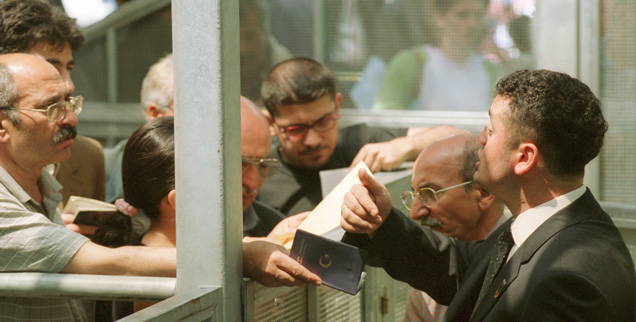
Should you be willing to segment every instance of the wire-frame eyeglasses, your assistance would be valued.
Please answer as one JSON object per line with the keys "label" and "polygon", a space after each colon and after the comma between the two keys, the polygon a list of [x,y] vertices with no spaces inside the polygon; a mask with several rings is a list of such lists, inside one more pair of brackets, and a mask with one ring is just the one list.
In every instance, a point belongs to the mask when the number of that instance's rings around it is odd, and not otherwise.
{"label": "wire-frame eyeglasses", "polygon": [[[435,190],[429,187],[424,187],[417,190],[417,194],[419,198],[426,207],[433,207],[440,201],[437,194],[448,190],[467,185],[472,183],[472,181],[468,181],[462,183],[445,188],[441,189]],[[416,191],[410,190],[402,193],[400,197],[405,207],[410,211],[413,201],[415,194],[416,196]]]}

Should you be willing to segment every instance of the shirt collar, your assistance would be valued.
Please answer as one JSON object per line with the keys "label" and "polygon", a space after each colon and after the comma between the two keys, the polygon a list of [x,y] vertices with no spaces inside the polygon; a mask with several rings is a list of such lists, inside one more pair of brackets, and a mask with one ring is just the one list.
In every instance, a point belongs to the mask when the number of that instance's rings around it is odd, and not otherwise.
{"label": "shirt collar", "polygon": [[40,187],[43,198],[43,204],[41,205],[34,200],[30,196],[4,168],[0,166],[0,181],[15,198],[21,203],[25,205],[31,203],[43,207],[46,213],[45,215],[54,222],[61,223],[61,219],[56,215],[58,211],[58,205],[62,198],[60,191],[62,188],[61,184],[45,169],[43,168],[40,176],[38,179],[38,186]]}
{"label": "shirt collar", "polygon": [[579,198],[586,192],[586,186],[582,186],[572,191],[557,197],[540,205],[525,211],[515,218],[511,226],[511,232],[516,248],[520,247],[525,241],[535,230],[556,213],[566,207]]}

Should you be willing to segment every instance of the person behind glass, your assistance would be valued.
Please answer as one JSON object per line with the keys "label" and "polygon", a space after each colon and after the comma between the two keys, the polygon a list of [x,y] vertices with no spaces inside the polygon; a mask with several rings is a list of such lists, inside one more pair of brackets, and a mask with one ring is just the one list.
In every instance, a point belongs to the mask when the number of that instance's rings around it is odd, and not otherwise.
{"label": "person behind glass", "polygon": [[[476,136],[469,134],[455,136],[435,142],[422,151],[416,160],[413,169],[412,190],[402,193],[401,198],[406,208],[410,210],[410,218],[421,224],[450,237],[465,241],[483,240],[508,218],[503,213],[503,205],[491,194],[472,181],[476,170],[477,154],[480,145]],[[425,292],[414,289],[409,292],[404,321],[442,321],[447,306],[437,303]]]}
{"label": "person behind glass", "polygon": [[390,128],[370,127],[363,123],[339,129],[338,125],[342,95],[336,91],[335,77],[327,67],[310,58],[294,58],[282,62],[273,67],[265,79],[261,91],[264,103],[267,109],[271,135],[277,137],[278,143],[273,153],[282,163],[282,169],[263,184],[257,199],[288,215],[312,210],[322,200],[319,171],[354,166],[361,160],[374,172],[395,169],[405,161],[413,161],[425,146],[441,138],[461,132],[460,130],[446,126],[441,126],[426,128]]}
{"label": "person behind glass", "polygon": [[487,111],[493,86],[499,77],[500,68],[478,54],[476,50],[484,36],[489,0],[434,0],[434,21],[440,32],[440,45],[436,47],[425,45],[400,52],[392,59],[383,78],[381,87],[372,109],[379,110],[399,109],[404,110]]}
{"label": "person behind glass", "polygon": [[603,116],[600,103],[588,86],[566,74],[544,70],[533,71],[523,70],[504,77],[496,86],[496,96],[489,111],[490,121],[478,137],[482,147],[478,152],[479,159],[473,180],[502,201],[512,213],[513,220],[508,220],[484,241],[472,242],[458,241],[408,220],[397,209],[391,209],[392,201],[385,187],[362,170],[359,174],[362,184],[354,186],[344,197],[341,226],[347,231],[344,241],[370,250],[369,263],[381,266],[392,276],[428,293],[438,302],[449,306],[445,319],[451,321],[636,321],[636,277],[633,260],[619,230],[583,183],[585,165],[599,154],[608,125]]}
{"label": "person behind glass", "polygon": [[240,65],[241,95],[246,97],[260,106],[262,102],[260,92],[261,85],[264,77],[272,66],[281,61],[293,57],[287,48],[279,44],[270,31],[270,13],[267,5],[264,0],[239,0],[239,7],[240,31]]}
{"label": "person behind glass", "polygon": [[[15,53],[26,53],[40,56],[53,65],[61,76],[70,93],[75,92],[75,85],[71,77],[71,73],[75,66],[73,53],[78,51],[84,43],[84,39],[75,20],[67,16],[62,10],[43,1],[35,0],[8,0],[0,2],[0,54]],[[70,148],[71,157],[64,162],[47,165],[47,168],[62,185],[62,200],[59,207],[62,209],[70,196],[73,195],[100,200],[104,200],[105,188],[104,157],[102,151],[102,145],[94,139],[82,136],[76,136]]]}

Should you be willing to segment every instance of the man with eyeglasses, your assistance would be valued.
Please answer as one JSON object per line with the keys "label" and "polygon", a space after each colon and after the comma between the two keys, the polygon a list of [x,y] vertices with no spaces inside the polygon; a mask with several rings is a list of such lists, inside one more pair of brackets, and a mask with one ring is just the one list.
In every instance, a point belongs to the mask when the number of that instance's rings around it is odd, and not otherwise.
{"label": "man with eyeglasses", "polygon": [[342,95],[336,92],[335,78],[327,67],[309,58],[294,58],[277,64],[269,73],[262,84],[261,95],[269,115],[271,135],[277,137],[278,143],[274,153],[282,162],[282,169],[275,175],[266,181],[257,199],[265,202],[288,216],[313,209],[322,199],[319,171],[347,167],[364,161],[373,172],[395,169],[405,161],[413,161],[426,145],[440,139],[463,131],[445,126],[417,129],[379,128],[360,124],[340,129],[338,125]]}
{"label": "man with eyeglasses", "polygon": [[[480,146],[477,137],[471,134],[455,136],[435,142],[423,150],[414,163],[412,181],[412,190],[402,193],[401,200],[409,211],[411,219],[434,230],[462,241],[483,240],[508,218],[503,213],[503,205],[494,196],[472,181],[476,169],[477,153]],[[405,321],[441,321],[447,307],[436,302],[425,292],[414,289],[409,294],[406,309]]]}
{"label": "man with eyeglasses", "polygon": [[[68,129],[78,123],[76,115],[80,110],[79,101],[68,99],[68,90],[56,69],[40,57],[26,54],[0,54],[0,201],[0,272],[31,272],[155,276],[176,276],[176,249],[130,246],[115,248],[105,247],[94,243],[65,227],[58,208],[61,186],[43,167],[48,164],[69,159],[69,149],[73,142],[73,131]],[[320,278],[310,272],[288,256],[284,248],[264,238],[247,238],[243,240],[244,272],[267,286],[320,284]],[[77,301],[61,297],[49,299],[14,297],[0,297],[0,320],[15,321],[89,321],[94,320]],[[62,105],[65,109],[56,112]]]}
{"label": "man with eyeglasses", "polygon": [[[267,121],[263,115],[248,98],[240,97],[241,117],[241,147],[243,159],[242,196],[244,230],[245,236],[262,237],[267,236],[278,223],[285,218],[280,212],[261,202],[254,201],[265,179],[275,174],[281,163],[275,158],[271,158],[271,138],[269,134]],[[174,115],[173,74],[173,54],[168,54],[150,67],[142,85],[141,98],[147,120],[151,120],[155,118]],[[123,190],[121,178],[121,162],[125,145],[127,140],[123,140],[114,147],[105,149],[107,182],[106,193],[106,201],[111,202],[123,197]],[[304,216],[299,216],[286,222],[291,227],[295,227]],[[148,222],[143,215],[137,215],[133,219],[143,224]],[[277,234],[284,234],[287,230],[277,231]]]}
{"label": "man with eyeglasses", "polygon": [[495,87],[496,95],[489,111],[490,121],[480,134],[477,167],[473,180],[504,203],[513,216],[483,241],[464,241],[453,239],[412,222],[392,206],[392,201],[385,187],[363,171],[358,172],[362,185],[355,185],[344,197],[341,225],[346,232],[343,241],[369,250],[369,263],[383,267],[389,275],[427,293],[440,303],[449,305],[444,320],[452,321],[636,321],[636,275],[632,257],[621,233],[584,183],[585,166],[600,153],[608,125],[602,113],[601,103],[588,86],[567,74],[545,70],[520,70],[502,78]]}
{"label": "man with eyeglasses", "polygon": [[[285,218],[282,213],[259,201],[255,200],[258,193],[265,180],[275,174],[281,166],[279,160],[271,157],[271,140],[268,129],[268,123],[265,117],[255,105],[247,98],[241,96],[241,142],[242,164],[242,191],[243,225],[244,236],[264,237],[271,233],[274,227]],[[286,232],[276,231],[276,235]]]}
{"label": "man with eyeglasses", "polygon": [[[6,0],[0,2],[0,54],[13,53],[27,53],[42,57],[54,66],[62,77],[69,93],[74,93],[75,86],[71,78],[71,72],[74,66],[73,52],[79,50],[83,43],[84,39],[75,21],[66,15],[62,10],[43,1],[33,0]],[[104,200],[105,186],[104,157],[101,144],[96,140],[82,136],[76,136],[70,150],[71,157],[64,162],[47,165],[47,168],[63,186],[61,209],[71,195],[75,195],[100,200]]]}

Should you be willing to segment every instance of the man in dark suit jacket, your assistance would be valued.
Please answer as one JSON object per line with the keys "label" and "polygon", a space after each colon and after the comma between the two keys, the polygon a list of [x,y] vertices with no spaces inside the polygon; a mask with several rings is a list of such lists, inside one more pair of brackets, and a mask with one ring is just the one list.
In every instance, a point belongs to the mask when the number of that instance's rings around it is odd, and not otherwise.
{"label": "man in dark suit jacket", "polygon": [[[480,135],[479,163],[473,180],[501,199],[514,216],[483,242],[462,242],[416,225],[391,206],[391,200],[385,188],[366,173],[360,172],[361,185],[357,185],[346,195],[342,210],[342,227],[349,232],[344,241],[369,249],[371,264],[382,266],[392,276],[425,291],[440,303],[450,305],[445,318],[450,321],[634,321],[636,297],[634,264],[619,231],[583,183],[584,166],[600,152],[607,124],[602,114],[599,101],[585,84],[565,74],[542,70],[514,72],[497,83],[495,99],[490,109],[490,122]],[[491,257],[503,247],[498,237],[510,228],[512,237],[512,248],[498,256],[504,266],[498,271],[490,272],[488,268]],[[486,275],[493,276],[491,283],[484,283]]]}

